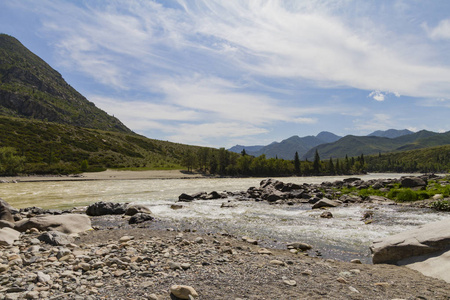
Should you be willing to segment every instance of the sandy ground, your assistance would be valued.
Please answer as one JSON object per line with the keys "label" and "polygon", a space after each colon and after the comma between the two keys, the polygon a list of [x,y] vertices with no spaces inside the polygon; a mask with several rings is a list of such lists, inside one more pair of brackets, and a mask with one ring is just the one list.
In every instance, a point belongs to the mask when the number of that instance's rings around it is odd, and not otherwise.
{"label": "sandy ground", "polygon": [[36,176],[28,176],[6,177],[0,177],[0,180],[11,182],[11,181],[26,182],[52,181],[87,180],[127,180],[150,179],[178,179],[201,178],[205,176],[199,173],[191,173],[181,170],[158,170],[136,171],[127,171],[111,170],[109,169],[103,172],[87,173],[83,173],[78,175]]}

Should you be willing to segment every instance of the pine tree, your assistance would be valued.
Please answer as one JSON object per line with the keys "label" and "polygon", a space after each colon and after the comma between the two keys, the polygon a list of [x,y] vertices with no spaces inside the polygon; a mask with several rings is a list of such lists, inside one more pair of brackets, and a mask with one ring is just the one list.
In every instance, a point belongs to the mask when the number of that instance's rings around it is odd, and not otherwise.
{"label": "pine tree", "polygon": [[315,155],[315,156],[313,164],[313,169],[315,175],[316,173],[316,175],[320,173],[320,157],[316,148]]}
{"label": "pine tree", "polygon": [[301,174],[300,163],[298,152],[295,152],[294,161],[295,173],[296,175],[300,175]]}

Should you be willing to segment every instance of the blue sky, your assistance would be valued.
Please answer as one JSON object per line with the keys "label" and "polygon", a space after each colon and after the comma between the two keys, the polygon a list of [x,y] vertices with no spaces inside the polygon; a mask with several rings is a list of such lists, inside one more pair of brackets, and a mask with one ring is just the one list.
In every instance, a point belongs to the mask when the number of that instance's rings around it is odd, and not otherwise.
{"label": "blue sky", "polygon": [[280,141],[293,135],[315,135],[321,131],[330,131],[339,135],[366,135],[376,130],[397,129],[450,131],[450,0],[326,1],[228,1],[184,1],[116,0],[112,1],[2,0],[0,4],[0,32],[12,35],[62,74],[67,82],[102,109],[118,118],[134,131],[151,138],[190,144],[228,148],[236,144],[253,145]]}

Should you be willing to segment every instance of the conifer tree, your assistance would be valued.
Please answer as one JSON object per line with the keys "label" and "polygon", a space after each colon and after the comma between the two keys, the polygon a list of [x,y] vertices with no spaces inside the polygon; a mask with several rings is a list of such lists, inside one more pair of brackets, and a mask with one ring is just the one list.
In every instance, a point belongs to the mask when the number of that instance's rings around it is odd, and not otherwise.
{"label": "conifer tree", "polygon": [[300,163],[298,152],[295,152],[294,161],[295,174],[298,175],[300,175],[301,174]]}

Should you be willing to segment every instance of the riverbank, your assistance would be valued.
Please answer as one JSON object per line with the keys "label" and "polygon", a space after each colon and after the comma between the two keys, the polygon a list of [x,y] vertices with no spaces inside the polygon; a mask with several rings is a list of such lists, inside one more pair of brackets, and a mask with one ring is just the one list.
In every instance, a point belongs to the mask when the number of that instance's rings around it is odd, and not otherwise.
{"label": "riverbank", "polygon": [[41,233],[33,231],[26,233],[12,246],[0,248],[2,263],[0,299],[173,299],[168,290],[174,284],[191,286],[199,294],[198,299],[398,299],[450,299],[448,284],[441,280],[430,278],[408,268],[388,265],[366,265],[305,256],[303,252],[275,249],[267,249],[245,241],[240,237],[218,234],[197,234],[194,228],[182,232],[172,226],[154,221],[130,226],[127,219],[120,216],[91,217],[94,230],[79,234],[74,242],[63,246],[53,246],[37,240]]}
{"label": "riverbank", "polygon": [[200,173],[193,173],[182,170],[156,170],[134,171],[125,171],[108,169],[108,170],[100,172],[92,172],[73,175],[36,175],[24,176],[0,177],[0,181],[11,182],[39,182],[62,181],[79,181],[102,180],[134,180],[157,179],[181,179],[202,178],[207,177]]}

